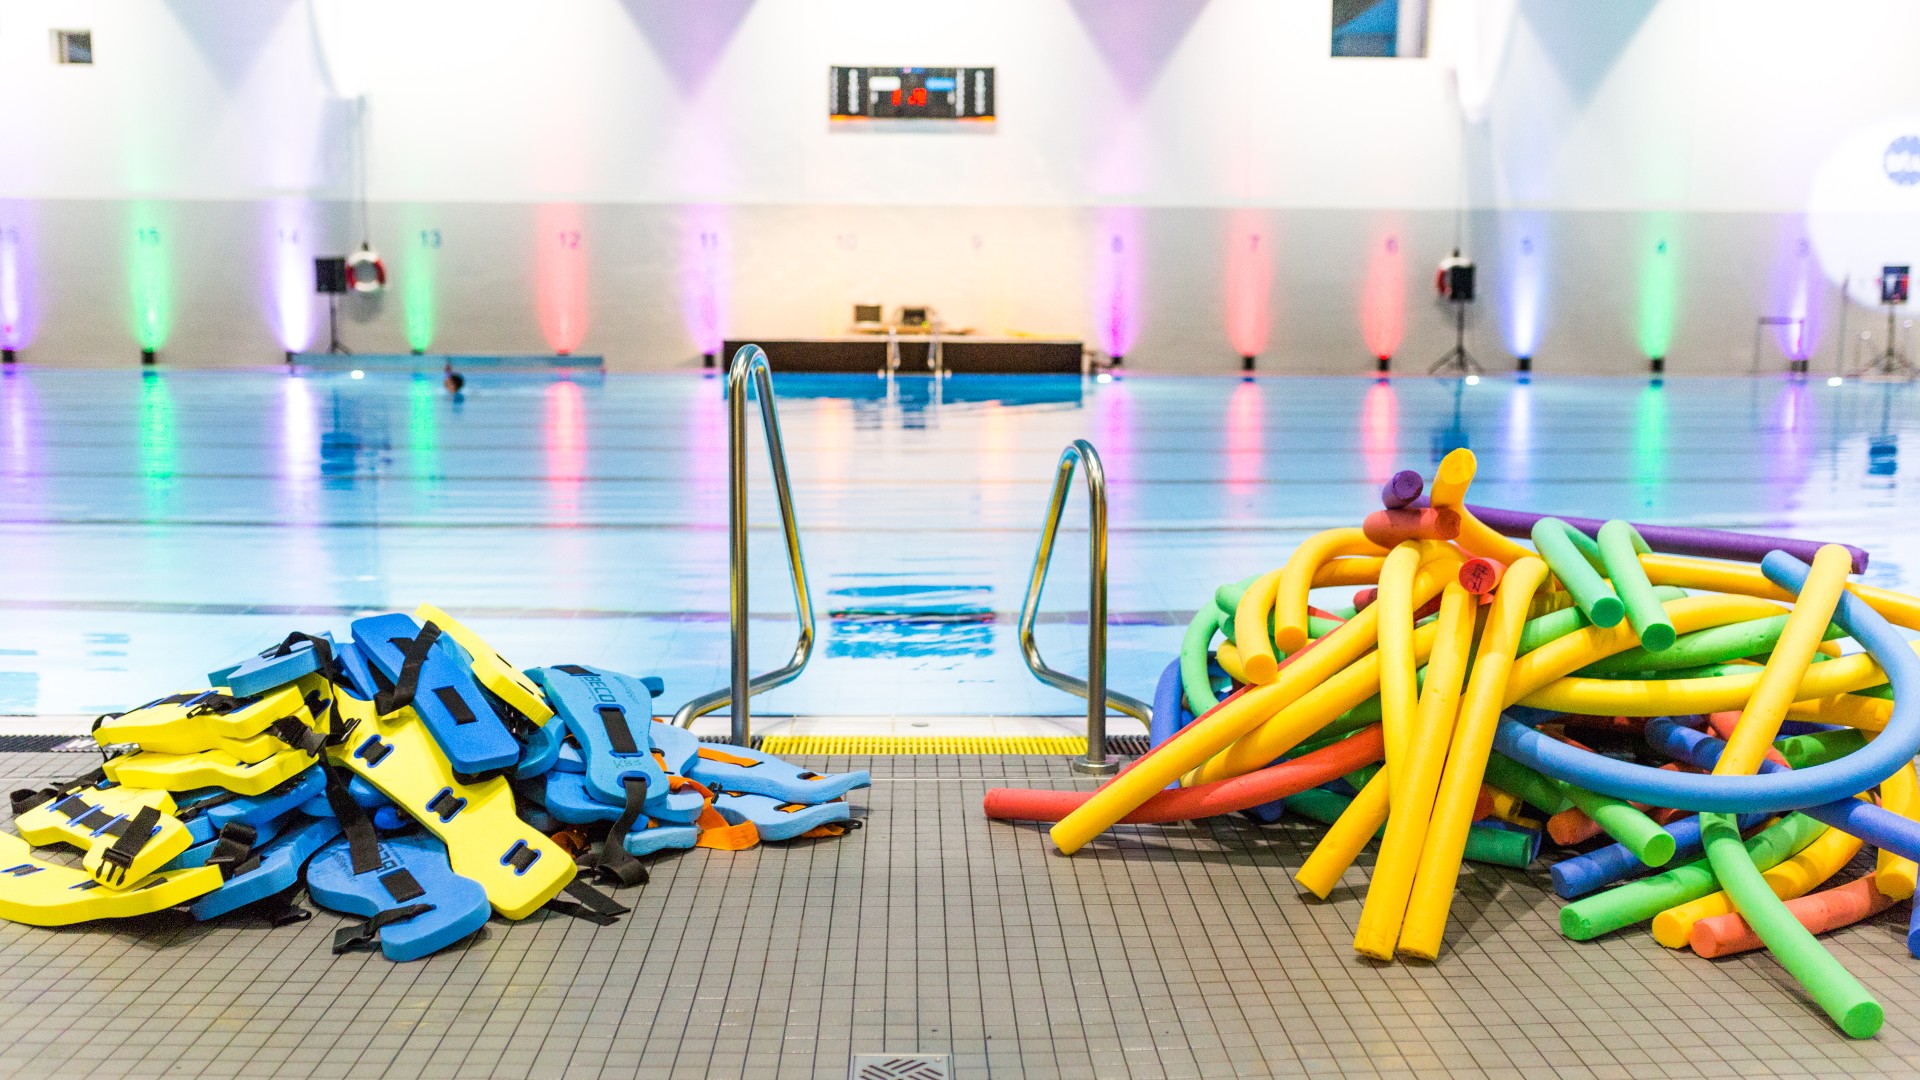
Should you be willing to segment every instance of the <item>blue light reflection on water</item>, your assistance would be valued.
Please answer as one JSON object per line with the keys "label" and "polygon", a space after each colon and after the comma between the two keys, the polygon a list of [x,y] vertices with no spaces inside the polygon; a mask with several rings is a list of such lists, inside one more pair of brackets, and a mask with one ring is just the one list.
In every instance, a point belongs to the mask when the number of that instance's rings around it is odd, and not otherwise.
{"label": "blue light reflection on water", "polygon": [[[1217,584],[1274,567],[1307,531],[1355,521],[1375,504],[1378,479],[1465,444],[1480,456],[1476,501],[1538,510],[1732,526],[1861,543],[1875,553],[1868,581],[1901,587],[1915,558],[1913,482],[1898,453],[1915,424],[1912,387],[1749,380],[1486,379],[1476,386],[1437,380],[1128,377],[1109,384],[1055,377],[957,376],[947,379],[777,375],[783,421],[822,635],[812,669],[765,699],[766,711],[811,714],[1075,714],[1080,702],[1036,683],[1020,662],[1013,628],[1058,452],[1073,437],[1093,438],[1108,464],[1112,534],[1110,667],[1116,687],[1145,695],[1189,614]],[[613,376],[577,381],[478,375],[457,403],[428,381],[370,373],[365,379],[249,373],[21,371],[0,375],[0,583],[0,710],[74,714],[120,707],[192,684],[202,673],[294,628],[341,630],[356,612],[433,601],[461,613],[520,664],[579,661],[665,674],[670,704],[725,682],[725,421],[720,380],[689,376]],[[755,666],[776,667],[793,642],[783,555],[756,433],[751,502]],[[1069,671],[1085,664],[1084,492],[1075,485],[1038,636],[1049,661]]]}

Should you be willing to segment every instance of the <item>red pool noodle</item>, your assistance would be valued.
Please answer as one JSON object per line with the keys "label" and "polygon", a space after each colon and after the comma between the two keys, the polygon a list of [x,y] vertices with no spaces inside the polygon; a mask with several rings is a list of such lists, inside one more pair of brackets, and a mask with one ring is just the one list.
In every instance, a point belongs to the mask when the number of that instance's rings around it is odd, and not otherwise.
{"label": "red pool noodle", "polygon": [[1458,577],[1460,584],[1470,593],[1477,596],[1486,596],[1494,591],[1505,571],[1505,565],[1497,560],[1485,557],[1476,557],[1462,564]]}
{"label": "red pool noodle", "polygon": [[[1127,824],[1167,823],[1225,814],[1258,806],[1328,782],[1383,758],[1383,741],[1379,725],[1372,725],[1341,741],[1296,758],[1244,775],[1191,787],[1158,792],[1119,822]],[[1087,801],[1092,792],[1004,788],[994,788],[985,793],[983,809],[992,820],[1059,821]]]}
{"label": "red pool noodle", "polygon": [[[1896,901],[1878,889],[1875,876],[1870,874],[1845,885],[1785,901],[1788,911],[1810,932],[1818,934],[1856,923],[1890,908]],[[1689,944],[1698,955],[1709,959],[1762,948],[1763,943],[1744,918],[1736,912],[1709,917],[1696,922],[1690,931]]]}
{"label": "red pool noodle", "polygon": [[1458,513],[1452,509],[1427,507],[1373,511],[1363,521],[1362,530],[1368,540],[1384,548],[1391,548],[1405,540],[1438,540],[1449,541],[1459,538],[1460,520]]}
{"label": "red pool noodle", "polygon": [[[1770,550],[1781,550],[1809,564],[1824,542],[1764,536],[1710,529],[1633,524],[1652,550],[1664,553],[1759,563]],[[1515,510],[1468,505],[1467,511],[1496,532],[1509,537],[1525,538],[1530,536],[1533,525],[1547,515]],[[1598,519],[1552,515],[1595,538],[1604,522]],[[1851,554],[1853,574],[1863,573],[1868,566],[1868,552],[1856,546],[1841,545]]]}

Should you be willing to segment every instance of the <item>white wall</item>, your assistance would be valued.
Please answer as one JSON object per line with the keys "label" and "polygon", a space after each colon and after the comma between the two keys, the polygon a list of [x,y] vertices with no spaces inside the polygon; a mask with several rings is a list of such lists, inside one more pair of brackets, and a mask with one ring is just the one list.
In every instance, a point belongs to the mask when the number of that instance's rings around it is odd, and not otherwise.
{"label": "white wall", "polygon": [[[1262,222],[1262,308],[1279,364],[1301,370],[1352,370],[1365,356],[1357,315],[1369,254],[1384,235],[1404,230],[1409,350],[1446,330],[1423,300],[1428,269],[1450,243],[1456,206],[1535,215],[1543,232],[1582,240],[1548,245],[1558,324],[1610,332],[1543,333],[1542,369],[1632,369],[1637,253],[1651,231],[1717,237],[1763,265],[1792,229],[1824,157],[1861,124],[1920,109],[1920,6],[1898,0],[1433,1],[1434,57],[1417,61],[1328,58],[1328,5],[1317,0],[661,0],[45,0],[0,11],[0,228],[15,228],[34,292],[32,357],[50,362],[125,362],[128,231],[143,217],[171,218],[164,260],[177,282],[167,356],[186,362],[260,362],[278,351],[289,285],[258,283],[360,239],[353,204],[363,135],[372,235],[402,278],[420,228],[446,232],[437,346],[541,348],[536,263],[554,215],[579,214],[591,295],[587,348],[634,367],[688,362],[701,345],[692,291],[717,293],[725,333],[794,334],[835,330],[853,299],[933,303],[962,325],[1099,336],[1116,274],[1131,297],[1135,362],[1207,369],[1228,358],[1229,249]],[[991,131],[832,130],[825,117],[825,69],[834,64],[995,64],[1001,118]],[[1689,321],[1676,329],[1675,368],[1723,369],[1751,349],[1752,318],[1776,305],[1764,266],[1720,267],[1675,241]],[[80,69],[50,63],[50,27],[91,28],[98,64]],[[405,341],[397,295],[354,326],[369,343]],[[1468,243],[1492,270],[1512,227],[1475,213]],[[1116,267],[1109,242],[1122,232],[1132,246]],[[298,241],[279,240],[289,218],[307,223]]]}

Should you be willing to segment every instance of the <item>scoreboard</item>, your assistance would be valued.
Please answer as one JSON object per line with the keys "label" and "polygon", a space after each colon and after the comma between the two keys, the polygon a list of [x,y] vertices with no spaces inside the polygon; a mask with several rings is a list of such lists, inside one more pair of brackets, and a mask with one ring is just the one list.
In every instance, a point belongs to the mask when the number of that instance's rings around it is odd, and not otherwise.
{"label": "scoreboard", "polygon": [[831,68],[830,115],[833,120],[902,119],[956,121],[990,121],[995,119],[994,67],[953,68],[885,67],[835,67]]}

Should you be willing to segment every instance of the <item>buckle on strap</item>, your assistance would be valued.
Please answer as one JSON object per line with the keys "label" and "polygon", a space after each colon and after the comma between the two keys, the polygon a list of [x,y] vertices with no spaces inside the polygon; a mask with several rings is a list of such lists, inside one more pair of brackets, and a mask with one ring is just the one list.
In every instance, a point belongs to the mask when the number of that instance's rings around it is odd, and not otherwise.
{"label": "buckle on strap", "polygon": [[102,875],[110,875],[120,881],[124,881],[135,859],[150,841],[157,830],[161,814],[157,808],[145,805],[130,820],[125,829],[116,840],[102,855],[102,860],[107,868],[103,868]]}
{"label": "buckle on strap", "polygon": [[333,954],[339,954],[377,942],[381,928],[411,919],[434,909],[432,904],[419,903],[406,905],[381,911],[360,925],[344,927],[336,932],[332,949]]}
{"label": "buckle on strap", "polygon": [[629,776],[622,781],[627,795],[625,807],[613,824],[594,864],[596,874],[601,880],[613,882],[622,887],[644,884],[649,880],[648,872],[638,859],[624,849],[624,839],[639,819],[647,796],[647,783],[642,777]]}
{"label": "buckle on strap", "polygon": [[207,865],[220,867],[223,880],[228,880],[251,871],[259,866],[260,860],[253,850],[258,838],[258,830],[253,826],[238,822],[229,822],[221,828],[212,851],[207,860]]}

